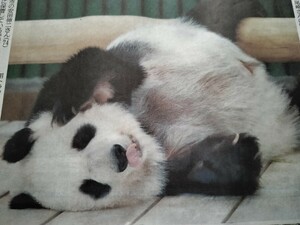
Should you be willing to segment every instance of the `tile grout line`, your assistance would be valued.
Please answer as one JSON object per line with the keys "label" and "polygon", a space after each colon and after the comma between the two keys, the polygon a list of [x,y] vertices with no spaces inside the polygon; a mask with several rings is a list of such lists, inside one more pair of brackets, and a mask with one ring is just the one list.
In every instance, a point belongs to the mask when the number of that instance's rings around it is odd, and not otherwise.
{"label": "tile grout line", "polygon": [[[240,205],[247,197],[248,196],[243,196],[233,207],[227,215],[222,221],[221,223],[227,223],[227,222],[237,209]],[[263,167],[261,172],[260,175],[260,179],[262,176],[272,163],[272,161],[268,161],[264,167]]]}
{"label": "tile grout line", "polygon": [[226,223],[230,218],[233,214],[243,201],[245,198],[245,196],[244,196],[240,198],[238,202],[237,200],[237,202],[232,208],[229,212],[221,222],[222,223]]}
{"label": "tile grout line", "polygon": [[42,225],[46,225],[47,224],[54,219],[63,213],[63,211],[59,211],[57,212],[42,223],[40,224]]}
{"label": "tile grout line", "polygon": [[271,159],[270,161],[268,161],[264,167],[263,166],[260,176],[260,179],[265,172],[270,166],[273,162]]}
{"label": "tile grout line", "polygon": [[7,192],[5,193],[1,195],[0,194],[0,199],[8,195],[9,192]]}
{"label": "tile grout line", "polygon": [[138,216],[132,221],[127,224],[126,222],[126,225],[132,225],[134,224],[139,220],[145,215],[154,207],[164,198],[162,197],[161,197],[156,200],[146,209]]}

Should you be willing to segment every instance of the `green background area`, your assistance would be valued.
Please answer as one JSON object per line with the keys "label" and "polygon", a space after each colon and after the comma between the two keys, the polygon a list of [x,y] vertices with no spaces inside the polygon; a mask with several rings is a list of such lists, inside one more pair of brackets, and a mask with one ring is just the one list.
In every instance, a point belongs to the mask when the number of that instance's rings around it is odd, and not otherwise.
{"label": "green background area", "polygon": [[[27,20],[50,19],[72,18],[93,15],[134,15],[161,18],[174,18],[185,14],[197,4],[199,0],[19,0],[18,4],[16,20]],[[34,65],[10,65],[8,71],[8,78],[21,78],[44,77],[50,76],[59,70],[61,64],[36,64]],[[260,0],[260,2],[266,10],[268,15],[274,17],[291,17],[293,14],[290,1],[286,0]],[[272,75],[276,76],[281,75],[289,75],[293,74],[295,70],[299,69],[299,64],[293,63],[285,64],[277,63],[275,64],[269,64],[268,67]]]}

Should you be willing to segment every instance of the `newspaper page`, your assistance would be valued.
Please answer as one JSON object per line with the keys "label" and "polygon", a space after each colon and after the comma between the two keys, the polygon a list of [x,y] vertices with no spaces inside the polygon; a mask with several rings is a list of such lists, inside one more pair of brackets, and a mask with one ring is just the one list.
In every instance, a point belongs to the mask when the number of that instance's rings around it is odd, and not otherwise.
{"label": "newspaper page", "polygon": [[1,0],[0,11],[0,44],[1,42],[0,49],[0,103],[0,117],[1,119],[1,115],[3,103],[4,93],[6,81],[8,64],[10,50],[12,37],[13,33],[14,22],[15,18],[17,5],[18,1],[16,0]]}
{"label": "newspaper page", "polygon": [[133,225],[154,224],[300,224],[300,156],[299,152],[300,104],[300,80],[299,0],[69,0],[0,0],[0,150],[0,225],[43,224]]}
{"label": "newspaper page", "polygon": [[296,26],[297,26],[299,41],[300,39],[300,1],[298,0],[292,0],[293,8],[295,16]]}

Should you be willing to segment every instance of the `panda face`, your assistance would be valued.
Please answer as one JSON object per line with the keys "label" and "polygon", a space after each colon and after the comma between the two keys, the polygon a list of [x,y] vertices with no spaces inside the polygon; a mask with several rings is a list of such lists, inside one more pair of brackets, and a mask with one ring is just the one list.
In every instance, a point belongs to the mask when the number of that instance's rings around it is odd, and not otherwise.
{"label": "panda face", "polygon": [[[59,210],[70,210],[74,211],[95,209],[133,204],[139,201],[148,199],[156,195],[160,194],[165,184],[164,166],[165,158],[161,148],[155,140],[141,129],[138,123],[132,115],[117,104],[105,104],[101,106],[95,104],[89,109],[80,113],[64,126],[56,128],[36,140],[29,154],[17,164],[17,180],[11,193],[15,196],[21,193],[30,194],[32,198],[44,207]],[[34,123],[30,126],[34,127]]]}
{"label": "panda face", "polygon": [[[87,160],[87,165],[90,176],[92,179],[104,185],[103,189],[107,191],[99,202],[99,206],[101,202],[109,207],[131,203],[159,194],[164,184],[163,168],[164,156],[160,147],[152,137],[146,134],[141,128],[133,116],[117,104],[107,104],[102,106],[95,105],[90,109],[85,112],[78,115],[74,120],[74,124],[78,122],[83,123],[77,131],[72,142],[72,147],[84,154]],[[82,146],[76,143],[86,143]],[[78,142],[82,138],[85,140]]]}

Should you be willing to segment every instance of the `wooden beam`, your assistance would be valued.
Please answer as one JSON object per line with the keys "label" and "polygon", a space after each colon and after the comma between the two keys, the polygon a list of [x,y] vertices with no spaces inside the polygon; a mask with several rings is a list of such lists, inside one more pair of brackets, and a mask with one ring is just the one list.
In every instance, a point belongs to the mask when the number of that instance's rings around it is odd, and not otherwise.
{"label": "wooden beam", "polygon": [[155,19],[143,17],[131,16],[91,16],[87,17],[70,19],[44,20],[24,21],[17,21],[15,25],[9,64],[15,64],[58,63],[63,62],[80,49],[89,46],[98,46],[104,48],[114,39],[124,33],[137,27],[142,25],[160,23],[168,20]]}
{"label": "wooden beam", "polygon": [[249,18],[242,20],[237,29],[237,42],[240,47],[246,52],[262,61],[269,62],[277,62],[300,61],[300,43],[299,38],[297,34],[296,26],[294,18]]}
{"label": "wooden beam", "polygon": [[[165,22],[169,20],[134,16],[92,16],[83,18],[50,20],[18,21],[15,25],[9,64],[59,63],[63,62],[80,49],[89,46],[98,46],[104,48],[114,39],[120,35],[139,26],[143,26],[147,24],[155,24]],[[280,18],[249,18],[242,21],[237,30],[237,35],[238,45],[249,54],[263,61],[271,62],[300,61],[300,43],[297,34],[295,22],[293,18],[286,19]]]}

